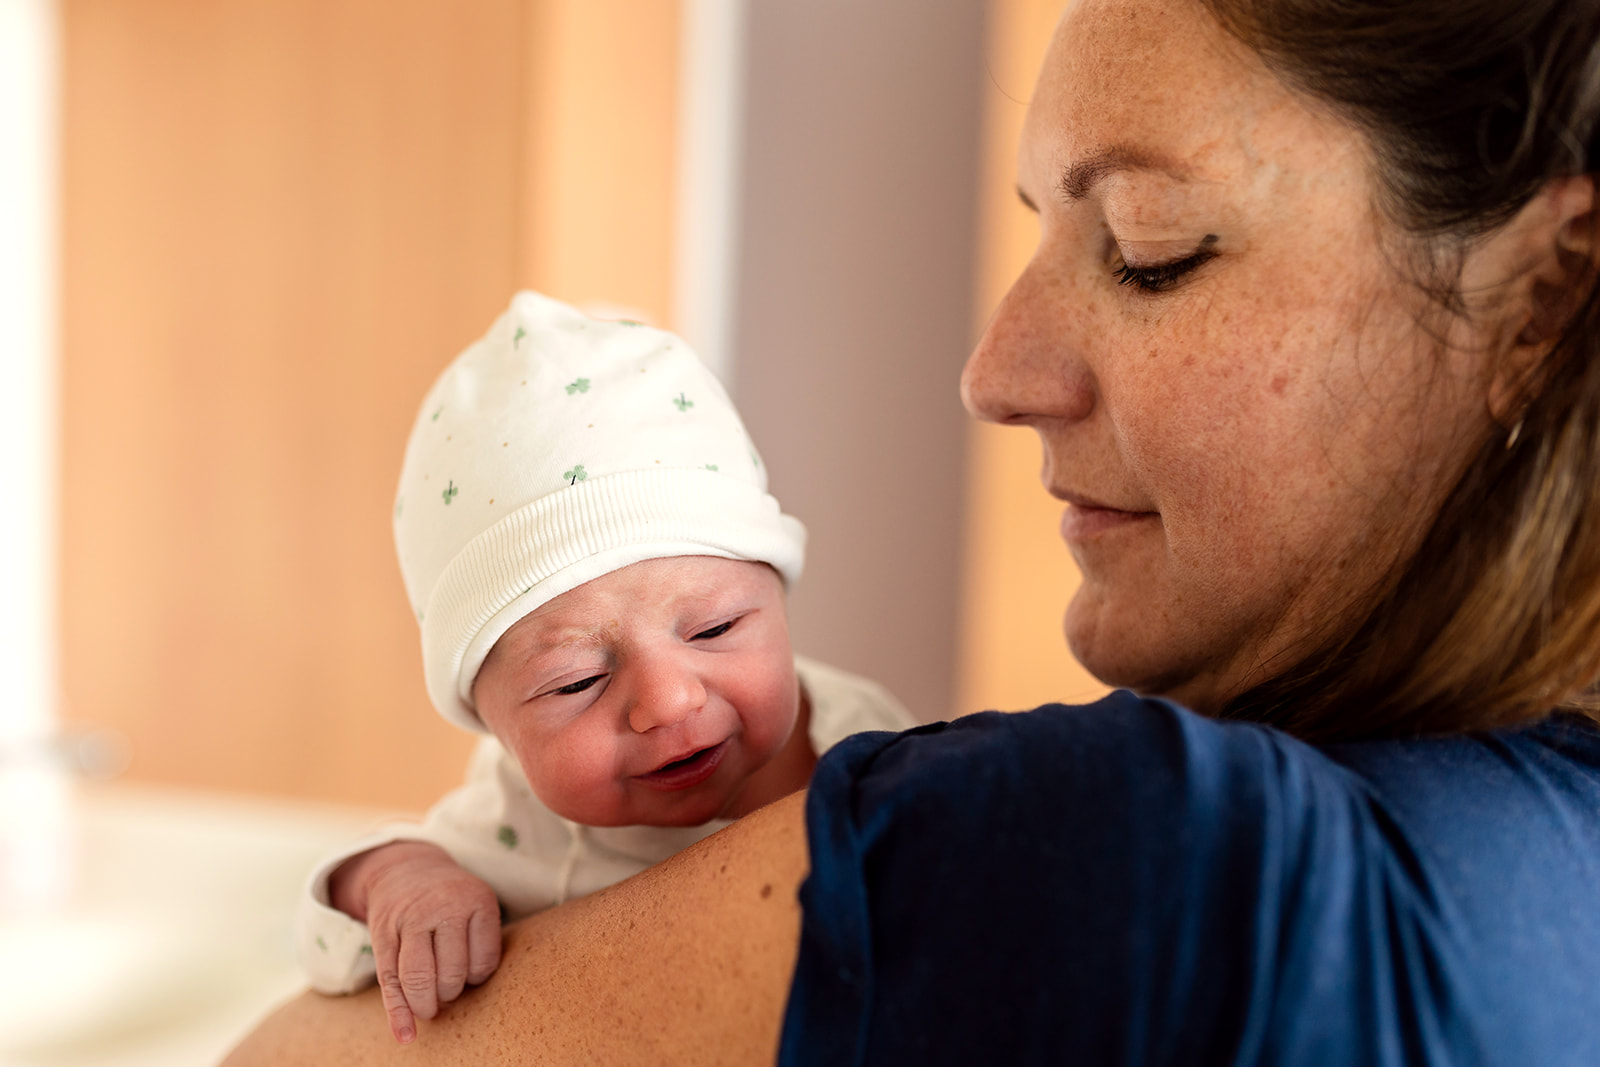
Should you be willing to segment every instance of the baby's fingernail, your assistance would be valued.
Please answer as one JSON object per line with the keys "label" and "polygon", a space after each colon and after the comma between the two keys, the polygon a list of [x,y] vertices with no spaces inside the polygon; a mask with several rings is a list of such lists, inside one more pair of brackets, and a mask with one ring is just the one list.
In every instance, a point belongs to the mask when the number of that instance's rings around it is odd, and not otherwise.
{"label": "baby's fingernail", "polygon": [[415,1038],[415,1031],[410,1027],[406,1026],[401,1028],[396,1032],[397,1039],[400,1044],[408,1044]]}

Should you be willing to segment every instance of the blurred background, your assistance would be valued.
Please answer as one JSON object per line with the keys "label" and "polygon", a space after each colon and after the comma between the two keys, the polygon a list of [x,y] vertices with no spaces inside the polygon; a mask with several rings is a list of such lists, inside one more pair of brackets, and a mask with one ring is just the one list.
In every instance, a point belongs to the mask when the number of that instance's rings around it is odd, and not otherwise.
{"label": "blurred background", "polygon": [[1055,533],[1060,508],[1039,489],[1034,435],[970,424],[956,394],[963,357],[1034,242],[1034,221],[1016,200],[1011,163],[1030,86],[1063,0],[67,0],[0,0],[0,351],[9,411],[0,432],[12,463],[3,510],[0,765],[0,1065],[209,1064],[251,1020],[298,987],[287,942],[291,900],[313,859],[387,813],[420,811],[459,780],[472,739],[440,721],[423,694],[418,641],[390,545],[390,513],[405,437],[427,385],[526,286],[575,302],[623,306],[684,335],[728,383],[769,468],[773,491],[811,530],[808,571],[791,598],[797,649],[884,682],[924,720],[1101,693],[1062,647],[1058,619],[1077,579]]}

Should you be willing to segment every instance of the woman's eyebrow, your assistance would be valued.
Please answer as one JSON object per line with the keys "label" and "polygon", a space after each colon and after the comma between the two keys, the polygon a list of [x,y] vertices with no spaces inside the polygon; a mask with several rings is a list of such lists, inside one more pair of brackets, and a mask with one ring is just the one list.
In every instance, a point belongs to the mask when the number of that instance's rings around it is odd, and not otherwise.
{"label": "woman's eyebrow", "polygon": [[1115,173],[1137,170],[1162,173],[1178,181],[1187,181],[1194,177],[1191,170],[1171,159],[1158,154],[1120,146],[1111,146],[1065,167],[1058,182],[1058,189],[1069,203],[1085,199],[1096,184]]}

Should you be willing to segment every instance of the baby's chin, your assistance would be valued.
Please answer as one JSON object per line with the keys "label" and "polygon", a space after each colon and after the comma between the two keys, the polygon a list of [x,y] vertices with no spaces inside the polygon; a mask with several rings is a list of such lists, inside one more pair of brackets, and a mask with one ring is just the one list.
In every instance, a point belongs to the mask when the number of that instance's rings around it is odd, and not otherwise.
{"label": "baby's chin", "polygon": [[691,796],[671,796],[652,792],[637,796],[638,787],[628,789],[629,796],[617,804],[595,805],[558,801],[554,803],[541,796],[541,801],[557,815],[581,825],[608,828],[643,826],[667,828],[693,828],[723,817],[734,805],[746,779],[742,779],[731,788],[697,791]]}
{"label": "baby's chin", "polygon": [[664,828],[691,828],[701,826],[714,820],[726,817],[724,813],[732,806],[732,797],[724,797],[717,803],[678,806],[673,810],[659,810],[642,806],[626,813],[586,814],[581,808],[567,812],[551,808],[558,815],[578,824],[598,828],[616,828],[634,826],[646,826]]}

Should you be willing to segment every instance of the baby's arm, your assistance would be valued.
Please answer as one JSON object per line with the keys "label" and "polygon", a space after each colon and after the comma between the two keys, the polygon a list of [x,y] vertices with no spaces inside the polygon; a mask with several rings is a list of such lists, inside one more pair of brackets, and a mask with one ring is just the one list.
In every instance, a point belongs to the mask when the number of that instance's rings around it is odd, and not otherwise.
{"label": "baby's arm", "polygon": [[[384,919],[372,898],[360,909],[352,899],[358,860],[379,868],[388,847],[420,842],[435,845],[471,875],[482,880],[497,897],[501,916],[510,921],[624,879],[704,835],[704,831],[666,829],[651,831],[646,841],[625,840],[596,843],[588,840],[588,831],[559,818],[538,803],[516,763],[497,743],[487,737],[473,755],[466,783],[436,804],[423,824],[391,824],[323,861],[308,878],[295,919],[297,951],[314,989],[326,994],[354,993],[379,978],[377,952],[386,947]],[[400,1008],[414,1016],[423,1017],[401,981],[400,996],[393,997],[394,983],[385,984],[384,1009]],[[352,878],[335,900],[333,878],[335,873]],[[394,951],[395,968],[405,968],[407,959],[403,946]],[[361,876],[363,883],[377,874],[375,869]],[[391,1016],[391,1025],[398,1031],[400,1020]]]}
{"label": "baby's arm", "polygon": [[[539,808],[514,762],[494,740],[486,738],[473,754],[465,783],[435,804],[423,823],[390,823],[326,859],[309,875],[295,915],[296,951],[314,990],[335,995],[354,993],[379,979],[379,952],[388,957],[392,978],[384,983],[385,1008],[395,1011],[395,1030],[424,1005],[395,982],[414,955],[406,951],[406,925],[418,922],[415,909],[404,912],[392,904],[400,875],[426,879],[436,893],[445,885],[469,886],[472,894],[492,893],[485,907],[497,926],[501,917],[515,918],[548,906],[559,899],[560,872],[572,838],[563,822]],[[457,935],[470,945],[475,933],[469,924],[451,925],[447,914],[445,933]],[[462,965],[468,981],[477,981],[479,969],[469,947]],[[433,976],[451,959],[435,950]],[[389,870],[389,861],[410,856],[403,870]],[[431,947],[432,937],[418,938],[414,953]]]}
{"label": "baby's arm", "polygon": [[498,966],[501,948],[499,903],[490,886],[458,865],[444,850],[428,842],[411,840],[389,843],[356,855],[339,866],[328,879],[331,906],[368,926],[379,988],[393,1035],[403,1045],[415,1038],[415,1018],[432,1019],[441,1003],[455,1000],[466,985],[484,982]]}

